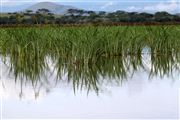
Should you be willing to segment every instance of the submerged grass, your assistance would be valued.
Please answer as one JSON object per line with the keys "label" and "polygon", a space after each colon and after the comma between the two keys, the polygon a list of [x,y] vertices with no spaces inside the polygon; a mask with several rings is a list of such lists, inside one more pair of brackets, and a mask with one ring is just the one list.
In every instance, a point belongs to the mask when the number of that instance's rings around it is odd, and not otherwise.
{"label": "submerged grass", "polygon": [[[101,26],[61,27],[35,27],[25,28],[21,27],[13,28],[0,28],[0,54],[4,56],[9,56],[11,60],[16,67],[14,67],[14,72],[20,71],[23,69],[19,67],[16,70],[17,65],[24,67],[31,66],[28,71],[21,71],[28,74],[33,71],[37,74],[43,73],[42,71],[38,71],[37,66],[42,64],[38,63],[40,62],[44,63],[45,56],[49,56],[55,60],[58,59],[68,59],[69,64],[79,65],[97,63],[101,57],[110,58],[116,56],[126,57],[131,55],[130,60],[132,63],[137,60],[137,58],[141,59],[141,55],[142,55],[144,51],[148,52],[152,57],[161,55],[174,57],[179,56],[180,52],[180,26],[176,25],[169,26],[165,26],[160,26]],[[137,69],[136,65],[132,64],[133,68]],[[142,60],[138,62],[135,63],[140,65]],[[40,67],[47,66],[45,65],[39,66]],[[132,56],[136,56],[135,58]]]}
{"label": "submerged grass", "polygon": [[51,58],[55,64],[55,68],[57,71],[57,78],[61,79],[63,72],[67,72],[68,82],[73,81],[74,90],[77,88],[83,88],[83,86],[89,89],[94,89],[98,92],[98,85],[100,84],[99,77],[107,77],[112,78],[117,77],[121,80],[127,77],[129,73],[126,72],[130,71],[132,73],[140,68],[145,68],[142,59],[142,54],[147,53],[151,56],[151,64],[150,77],[159,74],[162,78],[165,74],[170,75],[174,69],[180,70],[180,26],[109,26],[97,26],[99,27],[91,26],[82,27],[50,27],[10,28],[0,28],[0,52],[1,56],[7,56],[10,60],[10,67],[16,78],[20,77],[32,80],[32,84],[36,83],[42,74],[44,74],[48,67],[46,60],[46,57]]}

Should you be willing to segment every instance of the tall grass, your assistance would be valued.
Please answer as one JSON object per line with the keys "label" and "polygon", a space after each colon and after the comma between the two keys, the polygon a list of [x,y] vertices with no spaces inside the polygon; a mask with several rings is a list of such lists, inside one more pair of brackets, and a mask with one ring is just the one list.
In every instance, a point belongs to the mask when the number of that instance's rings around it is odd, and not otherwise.
{"label": "tall grass", "polygon": [[151,49],[151,53],[162,54],[167,54],[173,52],[179,52],[180,46],[180,37],[179,33],[180,26],[134,26],[130,27],[128,26],[106,27],[98,27],[89,26],[85,27],[63,27],[57,28],[59,27],[25,28],[0,28],[0,34],[1,38],[0,51],[4,54],[13,52],[13,48],[17,50],[20,47],[24,49],[30,49],[33,51],[38,50],[39,54],[46,54],[50,53],[54,54],[58,54],[65,57],[69,57],[80,60],[84,60],[85,63],[87,59],[88,60],[96,60],[100,56],[108,56],[132,54],[141,54],[142,49],[147,46]]}
{"label": "tall grass", "polygon": [[86,87],[88,90],[92,89],[99,90],[99,86],[102,81],[99,81],[100,77],[103,78],[107,77],[112,78],[117,77],[120,83],[135,71],[145,67],[142,61],[142,55],[147,54],[151,54],[151,65],[150,76],[158,75],[163,76],[173,72],[173,69],[180,70],[180,26],[121,26],[107,27],[103,26],[101,27],[88,26],[84,27],[59,27],[19,28],[0,28],[0,53],[2,56],[6,56],[10,58],[10,70],[15,74],[15,79],[19,77],[29,79],[31,80],[33,84],[43,75],[48,68],[46,57],[51,58],[55,64],[55,68],[57,71],[57,79],[61,79],[62,74],[66,72],[68,73],[67,77],[69,82],[73,82],[74,89]]}

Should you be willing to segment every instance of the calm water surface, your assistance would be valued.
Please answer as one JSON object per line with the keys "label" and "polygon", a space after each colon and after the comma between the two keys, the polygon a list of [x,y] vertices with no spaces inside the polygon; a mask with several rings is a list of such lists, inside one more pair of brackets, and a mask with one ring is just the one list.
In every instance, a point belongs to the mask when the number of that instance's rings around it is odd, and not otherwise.
{"label": "calm water surface", "polygon": [[44,63],[38,63],[37,68],[31,69],[33,64],[25,66],[24,63],[18,62],[19,59],[14,60],[9,57],[1,57],[1,66],[3,85],[1,95],[3,98],[3,110],[2,112],[3,118],[71,118],[126,118],[131,119],[136,118],[147,119],[145,118],[174,119],[179,119],[179,91],[180,83],[179,64],[176,57],[161,57],[161,56],[154,58],[149,55],[142,55],[142,57],[130,57],[124,58],[103,59],[96,65],[71,65],[67,62],[51,60],[48,56]]}

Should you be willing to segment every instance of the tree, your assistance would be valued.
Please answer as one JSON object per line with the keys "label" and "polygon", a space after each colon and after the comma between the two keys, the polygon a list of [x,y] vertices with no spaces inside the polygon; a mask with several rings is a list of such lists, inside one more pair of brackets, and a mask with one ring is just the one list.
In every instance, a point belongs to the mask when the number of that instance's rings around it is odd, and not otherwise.
{"label": "tree", "polygon": [[33,23],[36,24],[34,23],[38,24],[38,16],[35,14],[34,13],[31,17]]}
{"label": "tree", "polygon": [[161,12],[156,12],[154,16],[155,21],[160,22],[168,22],[172,20],[172,15],[167,12],[163,11]]}
{"label": "tree", "polygon": [[42,9],[38,9],[37,12],[41,14],[46,15],[51,12],[50,11],[50,10],[43,8]]}
{"label": "tree", "polygon": [[86,11],[79,9],[68,9],[67,14],[68,15],[73,16],[71,15],[76,16],[83,16],[81,15],[85,14]]}
{"label": "tree", "polygon": [[11,24],[15,24],[16,22],[16,17],[13,15],[12,14],[9,18],[9,23]]}
{"label": "tree", "polygon": [[143,21],[146,22],[151,22],[153,19],[153,14],[142,12],[144,13],[140,13],[139,16],[139,17],[142,23]]}
{"label": "tree", "polygon": [[101,11],[97,14],[100,16],[104,17],[106,14],[106,12],[105,11]]}
{"label": "tree", "polygon": [[0,17],[0,24],[8,24],[9,22],[9,18],[7,17]]}
{"label": "tree", "polygon": [[38,9],[35,14],[35,16],[32,16],[33,21],[36,21],[37,24],[41,24],[46,23],[44,24],[50,23],[49,19],[50,17],[52,21],[53,16],[52,18],[53,14],[53,13],[50,12],[50,10],[42,8],[43,9]]}
{"label": "tree", "polygon": [[34,12],[31,10],[26,10],[24,14],[26,15],[30,15]]}
{"label": "tree", "polygon": [[21,23],[23,20],[24,15],[19,13],[18,12],[15,16],[16,20],[17,23]]}
{"label": "tree", "polygon": [[173,21],[176,22],[180,22],[180,16],[176,15],[173,16]]}

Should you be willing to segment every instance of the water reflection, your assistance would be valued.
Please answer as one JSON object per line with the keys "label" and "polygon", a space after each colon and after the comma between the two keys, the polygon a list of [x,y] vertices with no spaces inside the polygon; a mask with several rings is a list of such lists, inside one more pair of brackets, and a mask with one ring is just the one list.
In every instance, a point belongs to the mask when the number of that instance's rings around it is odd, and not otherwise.
{"label": "water reflection", "polygon": [[73,85],[74,94],[78,90],[86,89],[87,93],[90,91],[95,91],[98,96],[100,90],[103,85],[116,84],[121,85],[128,80],[133,77],[134,73],[141,70],[145,71],[149,76],[150,80],[154,77],[159,77],[163,78],[165,76],[173,77],[175,73],[176,74],[180,72],[180,61],[179,54],[151,54],[148,52],[133,55],[113,56],[103,56],[98,58],[98,60],[94,61],[79,60],[75,58],[71,58],[65,57],[58,55],[50,55],[52,54],[46,55],[38,51],[23,51],[19,52],[17,51],[13,51],[13,54],[2,55],[1,59],[4,65],[3,69],[5,69],[8,71],[8,75],[6,77],[10,76],[14,79],[15,83],[19,83],[21,90],[19,95],[20,99],[23,95],[23,90],[24,86],[32,86],[36,98],[38,97],[40,89],[45,89],[46,92],[49,92],[52,87],[58,84],[65,83]]}

